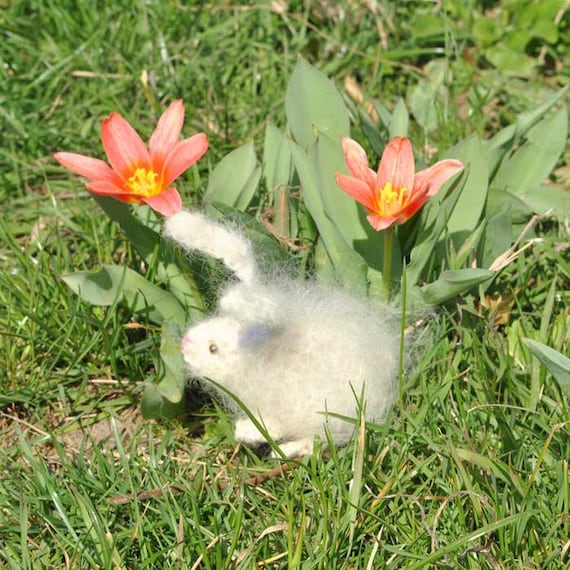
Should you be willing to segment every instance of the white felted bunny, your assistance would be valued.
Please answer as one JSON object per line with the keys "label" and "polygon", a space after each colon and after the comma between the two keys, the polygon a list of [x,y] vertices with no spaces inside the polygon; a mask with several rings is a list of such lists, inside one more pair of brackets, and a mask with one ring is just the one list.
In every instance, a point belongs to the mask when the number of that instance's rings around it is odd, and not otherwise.
{"label": "white felted bunny", "polygon": [[[336,446],[346,444],[354,430],[354,424],[339,417],[356,418],[358,411],[358,400],[364,395],[364,416],[367,421],[382,421],[393,399],[398,359],[399,336],[396,321],[388,308],[380,309],[363,299],[356,299],[344,291],[314,283],[280,277],[273,279],[259,274],[251,243],[238,232],[211,221],[200,213],[181,211],[165,221],[165,234],[187,249],[198,250],[223,260],[239,280],[229,285],[221,297],[217,314],[188,329],[181,343],[184,358],[192,376],[212,380],[237,397],[279,445],[285,455],[291,457],[311,453],[315,436],[324,440],[327,428]],[[266,441],[259,430],[232,398],[225,393],[220,395],[225,405],[236,414],[235,435],[237,440],[253,444]]]}

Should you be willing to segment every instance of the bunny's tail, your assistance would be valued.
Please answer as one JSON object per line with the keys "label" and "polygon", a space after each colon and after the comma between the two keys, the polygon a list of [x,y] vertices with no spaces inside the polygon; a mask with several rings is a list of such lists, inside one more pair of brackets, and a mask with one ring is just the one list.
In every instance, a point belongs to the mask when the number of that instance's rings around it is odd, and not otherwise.
{"label": "bunny's tail", "polygon": [[210,220],[204,215],[198,212],[183,210],[166,219],[164,227],[165,235],[178,243],[187,250],[197,250],[221,260],[242,282],[251,283],[256,279],[257,269],[254,255],[251,244],[241,233],[227,228]]}

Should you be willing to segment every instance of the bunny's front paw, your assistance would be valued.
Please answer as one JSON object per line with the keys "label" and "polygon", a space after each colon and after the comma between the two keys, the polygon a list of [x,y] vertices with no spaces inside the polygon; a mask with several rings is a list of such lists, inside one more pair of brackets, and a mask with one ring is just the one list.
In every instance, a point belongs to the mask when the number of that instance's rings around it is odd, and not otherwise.
{"label": "bunny's front paw", "polygon": [[[266,439],[263,435],[249,418],[241,418],[236,421],[234,429],[234,435],[237,441],[252,444],[266,443]],[[280,436],[280,430],[273,424],[261,421],[261,424],[273,439],[278,439]]]}
{"label": "bunny's front paw", "polygon": [[[291,458],[303,456],[312,454],[313,450],[313,439],[303,439],[279,444],[279,446],[282,452],[286,457]],[[271,456],[274,458],[278,458],[282,456],[274,451],[272,451]]]}
{"label": "bunny's front paw", "polygon": [[248,418],[244,418],[236,420],[234,431],[234,435],[237,441],[252,444],[265,442],[265,439],[252,421]]}

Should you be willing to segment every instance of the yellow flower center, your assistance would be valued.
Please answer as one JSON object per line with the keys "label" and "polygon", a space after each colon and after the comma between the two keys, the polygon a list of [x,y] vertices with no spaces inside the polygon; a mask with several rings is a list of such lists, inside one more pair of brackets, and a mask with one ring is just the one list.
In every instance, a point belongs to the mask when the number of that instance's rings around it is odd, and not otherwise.
{"label": "yellow flower center", "polygon": [[157,180],[159,177],[158,173],[157,173],[151,169],[149,170],[145,168],[137,168],[132,176],[127,181],[128,188],[135,194],[145,197],[151,197],[158,194],[163,190]]}
{"label": "yellow flower center", "polygon": [[376,199],[378,214],[384,217],[390,217],[401,210],[408,202],[407,190],[405,187],[394,190],[391,182],[387,182],[383,188],[379,189]]}

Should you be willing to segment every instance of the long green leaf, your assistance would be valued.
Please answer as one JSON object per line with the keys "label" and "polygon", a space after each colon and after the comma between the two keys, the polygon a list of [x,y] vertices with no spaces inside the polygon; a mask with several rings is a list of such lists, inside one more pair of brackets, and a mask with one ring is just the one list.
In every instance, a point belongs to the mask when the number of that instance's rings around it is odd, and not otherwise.
{"label": "long green leaf", "polygon": [[[335,172],[347,172],[345,161],[340,141],[334,141],[325,135],[320,135],[318,139],[309,152],[309,159],[315,164],[319,182],[317,187],[324,212],[348,245],[363,257],[369,266],[379,269],[382,267],[383,253],[383,232],[377,232],[368,223],[364,209],[356,201],[337,186],[335,176]],[[393,274],[396,278],[401,271],[399,244],[395,243],[392,258],[394,262]]]}
{"label": "long green leaf", "polygon": [[515,145],[520,138],[534,125],[555,105],[564,97],[570,87],[566,86],[546,101],[540,104],[534,108],[523,112],[518,116],[515,123],[504,128],[491,138],[483,143],[484,152],[487,154],[491,178],[492,180],[502,161],[507,154]]}
{"label": "long green leaf", "polygon": [[359,107],[356,112],[357,112],[360,120],[360,126],[364,135],[365,135],[373,151],[377,156],[381,156],[385,147],[385,141],[377,126],[366,112]]}
{"label": "long green leaf", "polygon": [[148,384],[143,395],[142,408],[144,417],[175,417],[181,413],[184,403],[184,372],[179,340],[187,319],[184,309],[173,294],[152,284],[139,274],[126,267],[104,265],[99,272],[80,272],[62,277],[67,285],[85,300],[96,305],[108,306],[115,302],[125,300],[135,312],[146,311],[150,320],[162,326],[162,336],[160,353],[162,365],[158,367],[161,380],[158,384]]}
{"label": "long green leaf", "polygon": [[263,161],[263,175],[267,189],[270,193],[273,201],[273,224],[282,237],[297,236],[298,230],[298,222],[297,217],[294,213],[294,206],[290,199],[290,190],[291,180],[294,171],[288,137],[280,130],[272,124],[268,124],[265,133]]}
{"label": "long green leaf", "polygon": [[148,383],[145,387],[142,398],[141,405],[141,410],[144,418],[148,419],[155,418],[169,419],[178,418],[183,415],[185,402],[183,399],[178,402],[173,402],[165,397],[161,389],[160,384]]}
{"label": "long green leaf", "polygon": [[242,211],[247,208],[257,188],[261,174],[261,169],[258,165],[255,150],[253,143],[249,142],[232,151],[220,161],[210,176],[208,185],[203,197],[206,202],[237,208]]}
{"label": "long green leaf", "polygon": [[554,186],[539,186],[539,187],[528,189],[522,198],[527,206],[534,212],[541,215],[550,212],[561,220],[566,220],[570,219],[570,191]]}
{"label": "long green leaf", "polygon": [[490,189],[484,215],[487,227],[478,249],[478,265],[488,269],[497,258],[508,250],[526,225],[532,212],[525,203],[517,197],[510,193],[494,189]]}
{"label": "long green leaf", "polygon": [[280,186],[289,184],[292,172],[292,159],[288,139],[284,133],[272,124],[267,124],[264,142],[263,169],[263,174],[268,191],[273,192]]}
{"label": "long green leaf", "polygon": [[445,154],[445,158],[455,158],[470,166],[464,183],[452,213],[447,223],[447,230],[457,250],[467,237],[478,227],[487,197],[489,171],[488,170],[487,161],[482,151],[480,138],[476,136],[471,136],[452,148]]}
{"label": "long green leaf", "polygon": [[162,324],[160,353],[161,363],[157,366],[161,379],[158,383],[147,383],[143,395],[141,408],[144,418],[169,418],[180,417],[183,413],[185,402],[185,377],[184,364],[181,351],[180,342],[182,331],[179,326],[171,322],[166,322]]}
{"label": "long green leaf", "polygon": [[[315,160],[311,160],[305,151],[298,145],[291,140],[291,151],[295,166],[302,186],[304,199],[308,209],[319,231],[324,250],[319,257],[321,266],[326,269],[327,259],[334,271],[335,277],[340,283],[358,293],[366,293],[366,264],[362,257],[353,249],[349,246],[336,226],[326,212],[321,193],[321,182],[319,174],[318,164]],[[326,253],[324,259],[322,253]]]}
{"label": "long green leaf", "polygon": [[509,211],[511,215],[514,225],[526,224],[532,212],[526,204],[518,197],[511,193],[492,188],[489,192],[485,210],[485,219],[489,218],[494,215]]}
{"label": "long green leaf", "polygon": [[[169,290],[182,304],[191,316],[203,313],[204,305],[200,292],[193,281],[190,268],[183,258],[176,255],[176,250],[170,242],[162,239],[161,235],[151,227],[153,214],[147,207],[138,207],[138,216],[134,215],[131,206],[108,197],[93,196],[97,203],[109,217],[113,221],[119,225],[126,237],[133,245],[149,266],[156,267],[156,274],[159,280],[164,281]],[[148,220],[143,221],[143,212],[147,214]],[[154,219],[154,225],[158,226],[158,221]]]}
{"label": "long green leaf", "polygon": [[392,115],[388,109],[379,101],[373,98],[371,101],[376,112],[381,122],[385,128],[389,129],[392,122]]}
{"label": "long green leaf", "polygon": [[441,260],[435,257],[437,246],[439,242],[457,202],[470,169],[468,164],[462,175],[453,182],[447,193],[442,190],[431,200],[427,204],[421,213],[420,226],[415,244],[410,254],[410,262],[407,269],[407,277],[410,288],[418,283],[427,266],[436,263],[439,267]]}
{"label": "long green leaf", "polygon": [[570,396],[570,359],[552,348],[542,343],[529,338],[524,338],[522,342],[529,348],[532,353],[549,371],[565,392]]}
{"label": "long green leaf", "polygon": [[126,267],[111,265],[104,265],[98,272],[79,272],[62,276],[63,281],[77,294],[83,299],[95,305],[108,306],[118,301],[125,300],[135,312],[147,311],[150,319],[157,324],[161,324],[166,321],[172,322],[182,327],[186,321],[186,315],[183,307],[173,294],[151,283],[138,273]]}
{"label": "long green leaf", "polygon": [[487,219],[485,235],[481,247],[479,248],[480,254],[478,262],[484,268],[489,268],[496,259],[508,250],[512,242],[512,218],[509,210],[505,210],[504,212],[500,212],[492,216]]}
{"label": "long green leaf", "polygon": [[425,300],[428,304],[435,305],[442,303],[492,278],[496,273],[490,270],[475,268],[468,268],[459,270],[443,271],[436,281],[422,287],[421,290]]}
{"label": "long green leaf", "polygon": [[392,114],[390,122],[390,138],[393,138],[397,136],[408,136],[409,120],[409,112],[403,99],[400,98]]}
{"label": "long green leaf", "polygon": [[285,108],[289,128],[295,140],[302,148],[307,149],[313,144],[317,133],[324,133],[334,140],[340,140],[341,135],[348,135],[350,131],[349,117],[343,99],[334,84],[324,75],[301,57],[298,62],[293,72],[288,85],[285,97]]}
{"label": "long green leaf", "polygon": [[183,335],[182,330],[175,324],[167,321],[163,323],[161,331],[161,340],[160,355],[164,369],[163,374],[163,378],[159,386],[164,397],[170,401],[176,403],[182,399],[185,385],[185,376],[184,363],[181,350],[181,339]]}
{"label": "long green leaf", "polygon": [[94,196],[95,200],[111,220],[118,224],[127,238],[149,265],[156,255],[157,249],[161,239],[159,233],[155,231],[145,224],[133,214],[132,207],[127,204],[112,198],[103,196]]}
{"label": "long green leaf", "polygon": [[492,184],[499,189],[509,191],[518,196],[523,197],[529,190],[537,188],[549,175],[566,147],[568,131],[568,113],[566,108],[562,108],[556,113],[543,119],[528,131],[525,141],[517,151],[503,162]]}

